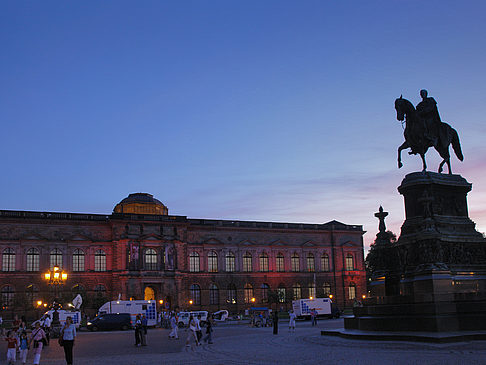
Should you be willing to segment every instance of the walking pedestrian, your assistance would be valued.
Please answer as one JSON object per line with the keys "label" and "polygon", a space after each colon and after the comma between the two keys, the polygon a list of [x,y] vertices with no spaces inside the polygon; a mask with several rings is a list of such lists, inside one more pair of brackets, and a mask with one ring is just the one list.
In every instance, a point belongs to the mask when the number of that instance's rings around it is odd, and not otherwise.
{"label": "walking pedestrian", "polygon": [[18,346],[17,341],[17,340],[13,331],[8,331],[6,339],[5,337],[5,341],[7,341],[7,359],[8,365],[14,365],[16,361],[16,351]]}
{"label": "walking pedestrian", "polygon": [[196,333],[197,337],[198,345],[200,345],[201,337],[202,339],[201,321],[201,315],[199,315],[193,320],[195,320],[196,326]]}
{"label": "walking pedestrian", "polygon": [[295,332],[295,325],[296,315],[292,309],[289,314],[289,332]]}
{"label": "walking pedestrian", "polygon": [[138,314],[136,315],[135,326],[135,333],[134,331],[135,337],[135,346],[139,346],[141,343],[141,338],[142,324],[140,314]]}
{"label": "walking pedestrian", "polygon": [[189,325],[188,335],[186,341],[186,347],[192,347],[191,342],[191,340],[193,337],[196,344],[197,347],[199,344],[197,337],[196,330],[196,323],[194,317],[191,315],[189,319],[189,322],[188,327]]}
{"label": "walking pedestrian", "polygon": [[176,315],[177,314],[173,313],[170,320],[170,325],[172,330],[169,335],[169,338],[179,339],[178,334],[178,327]]}
{"label": "walking pedestrian", "polygon": [[29,347],[33,341],[34,355],[33,364],[35,365],[39,365],[42,351],[43,347],[43,341],[44,339],[47,343],[47,339],[44,331],[40,326],[40,322],[36,322],[35,327],[35,328],[32,332],[31,337],[29,343]]}
{"label": "walking pedestrian", "polygon": [[23,365],[27,364],[26,363],[27,356],[29,347],[27,335],[26,331],[21,334],[20,343],[20,347],[19,345],[20,351],[20,358],[22,362]]}
{"label": "walking pedestrian", "polygon": [[278,334],[278,314],[276,310],[273,314],[273,334],[276,335]]}
{"label": "walking pedestrian", "polygon": [[72,322],[72,316],[67,316],[65,324],[61,331],[62,345],[64,349],[65,357],[67,365],[73,365],[73,350],[74,342],[76,335],[76,330],[75,326]]}
{"label": "walking pedestrian", "polygon": [[209,318],[207,322],[206,333],[206,335],[203,340],[207,343],[209,344],[213,344],[212,340],[212,336],[213,328],[212,330],[213,325],[212,322],[212,318]]}

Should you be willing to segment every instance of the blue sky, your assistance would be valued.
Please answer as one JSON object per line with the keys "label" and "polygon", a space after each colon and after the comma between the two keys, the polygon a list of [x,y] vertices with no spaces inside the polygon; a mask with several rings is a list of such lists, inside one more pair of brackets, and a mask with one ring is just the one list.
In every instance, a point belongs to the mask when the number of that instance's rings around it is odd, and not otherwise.
{"label": "blue sky", "polygon": [[[350,224],[364,224],[366,245],[373,241],[378,223],[373,215],[381,203],[389,213],[388,226],[397,234],[404,217],[403,201],[396,189],[405,174],[422,169],[420,158],[403,153],[404,169],[396,169],[396,149],[403,141],[403,131],[394,111],[394,100],[401,94],[415,104],[420,100],[419,89],[426,88],[437,101],[442,119],[458,130],[466,159],[462,164],[453,156],[453,169],[474,184],[469,197],[470,215],[482,233],[486,231],[485,124],[486,86],[485,65],[486,3],[479,1],[260,1],[125,1],[41,2],[11,1],[0,4],[0,103],[2,174],[0,181],[0,209],[110,213],[116,203],[132,192],[150,192],[169,207],[169,212],[187,217],[322,223],[334,219]],[[428,152],[429,169],[435,171],[440,160],[435,151]]]}

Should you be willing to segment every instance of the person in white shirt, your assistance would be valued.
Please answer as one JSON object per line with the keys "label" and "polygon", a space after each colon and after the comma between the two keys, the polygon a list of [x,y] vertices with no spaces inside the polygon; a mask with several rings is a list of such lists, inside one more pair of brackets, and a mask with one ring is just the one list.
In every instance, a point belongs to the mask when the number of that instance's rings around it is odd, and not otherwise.
{"label": "person in white shirt", "polygon": [[172,330],[169,335],[169,338],[179,339],[178,334],[178,330],[177,319],[175,313],[173,313],[170,320],[170,325]]}
{"label": "person in white shirt", "polygon": [[46,335],[47,341],[47,345],[51,344],[50,343],[50,332],[51,322],[52,322],[49,315],[46,314],[44,320],[42,324],[42,326]]}
{"label": "person in white shirt", "polygon": [[292,309],[289,314],[289,332],[291,332],[291,331],[295,332],[295,321],[297,316],[296,315]]}

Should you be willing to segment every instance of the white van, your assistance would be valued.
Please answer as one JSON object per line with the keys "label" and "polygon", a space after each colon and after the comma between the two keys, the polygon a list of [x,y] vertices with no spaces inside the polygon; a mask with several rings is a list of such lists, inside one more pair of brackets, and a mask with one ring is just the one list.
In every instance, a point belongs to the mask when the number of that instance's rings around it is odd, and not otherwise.
{"label": "white van", "polygon": [[311,299],[301,299],[293,301],[293,309],[294,313],[298,316],[310,316],[311,309],[315,309],[318,315],[325,315],[330,316],[332,315],[331,304],[332,302],[330,298],[315,298]]}
{"label": "white van", "polygon": [[132,323],[135,323],[137,313],[138,314],[145,315],[147,319],[147,326],[155,326],[157,323],[157,317],[156,304],[155,300],[137,300],[129,301],[117,300],[115,301],[111,301],[104,304],[100,307],[98,311],[98,315],[104,314],[123,313],[129,313],[131,317]]}
{"label": "white van", "polygon": [[[72,317],[73,323],[77,329],[79,328],[81,320],[81,313],[78,311],[69,311],[61,309],[57,311],[59,315],[59,319],[61,326],[64,326],[67,317],[70,316]],[[53,320],[53,316],[54,310],[50,310],[46,312],[43,314],[48,314],[50,317],[51,321]],[[35,328],[35,327],[36,322],[41,322],[42,325],[42,323],[41,319],[38,320],[32,323],[32,327]]]}
{"label": "white van", "polygon": [[201,327],[205,325],[208,319],[208,312],[206,311],[195,311],[191,312],[179,312],[178,317],[178,326],[181,328],[187,326],[188,326],[190,316],[196,317],[201,316],[200,323]]}

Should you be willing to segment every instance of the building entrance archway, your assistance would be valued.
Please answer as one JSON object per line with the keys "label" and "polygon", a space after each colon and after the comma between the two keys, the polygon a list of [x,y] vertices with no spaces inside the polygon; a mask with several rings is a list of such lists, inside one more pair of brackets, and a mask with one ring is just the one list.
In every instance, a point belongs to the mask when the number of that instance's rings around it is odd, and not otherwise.
{"label": "building entrance archway", "polygon": [[144,288],[144,300],[155,300],[155,291],[152,287],[148,286]]}

